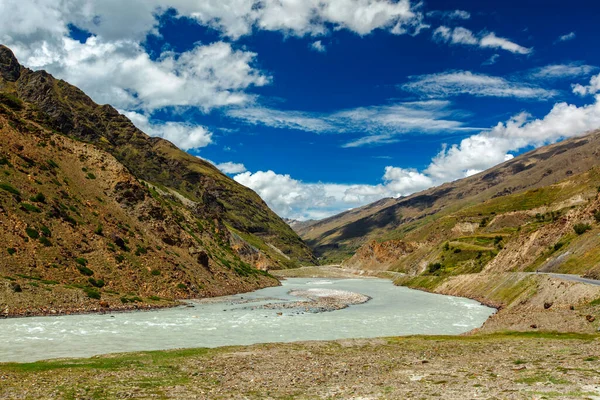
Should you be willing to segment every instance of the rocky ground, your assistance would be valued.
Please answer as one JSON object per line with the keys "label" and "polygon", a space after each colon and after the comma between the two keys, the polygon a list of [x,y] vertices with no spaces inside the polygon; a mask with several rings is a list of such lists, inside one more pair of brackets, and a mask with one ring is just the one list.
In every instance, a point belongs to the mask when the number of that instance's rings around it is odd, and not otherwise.
{"label": "rocky ground", "polygon": [[600,335],[511,334],[479,335],[467,337],[418,337],[260,345],[214,349],[200,349],[105,356],[82,360],[67,360],[26,364],[0,364],[0,398],[17,399],[75,398],[80,399],[123,398],[232,399],[368,399],[435,398],[458,399],[600,399]]}
{"label": "rocky ground", "polygon": [[307,299],[303,301],[280,303],[271,303],[260,307],[262,308],[273,309],[285,309],[300,310],[313,313],[326,312],[344,309],[352,305],[362,304],[368,302],[371,298],[363,294],[340,290],[322,289],[309,289],[307,290],[293,290],[289,292],[290,295]]}

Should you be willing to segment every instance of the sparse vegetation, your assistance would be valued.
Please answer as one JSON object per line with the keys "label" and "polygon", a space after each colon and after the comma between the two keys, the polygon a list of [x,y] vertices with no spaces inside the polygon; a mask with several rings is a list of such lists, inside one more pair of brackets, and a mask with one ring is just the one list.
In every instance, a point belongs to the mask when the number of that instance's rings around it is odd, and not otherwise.
{"label": "sparse vegetation", "polygon": [[21,192],[9,184],[5,183],[0,183],[0,189],[15,195],[20,196]]}
{"label": "sparse vegetation", "polygon": [[89,276],[91,276],[95,273],[91,269],[85,266],[79,265],[77,267],[79,271],[82,275]]}
{"label": "sparse vegetation", "polygon": [[41,213],[41,210],[37,207],[31,204],[27,203],[21,203],[20,205],[21,209],[27,212]]}
{"label": "sparse vegetation", "polygon": [[583,223],[579,223],[575,225],[574,224],[573,229],[577,235],[581,235],[592,229],[592,227],[588,224]]}
{"label": "sparse vegetation", "polygon": [[104,280],[100,279],[95,279],[90,277],[88,280],[89,283],[93,286],[99,288],[101,288],[105,286],[105,284]]}
{"label": "sparse vegetation", "polygon": [[86,288],[83,289],[83,290],[88,297],[92,299],[101,299],[101,294],[97,289],[88,287]]}
{"label": "sparse vegetation", "polygon": [[35,229],[31,227],[27,227],[26,230],[26,234],[32,239],[37,239],[40,237],[39,232]]}
{"label": "sparse vegetation", "polygon": [[35,202],[41,203],[45,203],[46,199],[45,195],[43,193],[40,192],[33,196],[30,198],[30,201]]}

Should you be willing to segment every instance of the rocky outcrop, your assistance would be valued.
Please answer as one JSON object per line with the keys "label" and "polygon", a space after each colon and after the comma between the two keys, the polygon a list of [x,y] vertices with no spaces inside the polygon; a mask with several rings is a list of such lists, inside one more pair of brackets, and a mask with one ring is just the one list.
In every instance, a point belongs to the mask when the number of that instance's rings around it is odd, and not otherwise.
{"label": "rocky outcrop", "polygon": [[346,268],[354,269],[377,270],[386,270],[401,259],[409,254],[413,253],[418,247],[415,243],[409,243],[399,240],[391,240],[380,243],[373,240],[360,248],[355,255],[342,265]]}
{"label": "rocky outcrop", "polygon": [[21,67],[18,61],[11,50],[5,46],[0,45],[0,76],[5,80],[11,82],[15,82],[19,78],[20,74]]}

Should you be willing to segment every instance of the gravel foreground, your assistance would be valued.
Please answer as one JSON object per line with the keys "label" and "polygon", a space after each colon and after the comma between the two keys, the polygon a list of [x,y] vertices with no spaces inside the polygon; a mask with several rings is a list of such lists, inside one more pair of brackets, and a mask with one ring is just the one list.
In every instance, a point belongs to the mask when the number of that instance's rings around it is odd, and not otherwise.
{"label": "gravel foreground", "polygon": [[461,337],[418,337],[255,345],[224,348],[150,352],[103,356],[80,360],[63,360],[25,364],[0,364],[0,399],[102,399],[106,398],[221,399],[467,399],[600,399],[600,335],[522,333],[507,333]]}

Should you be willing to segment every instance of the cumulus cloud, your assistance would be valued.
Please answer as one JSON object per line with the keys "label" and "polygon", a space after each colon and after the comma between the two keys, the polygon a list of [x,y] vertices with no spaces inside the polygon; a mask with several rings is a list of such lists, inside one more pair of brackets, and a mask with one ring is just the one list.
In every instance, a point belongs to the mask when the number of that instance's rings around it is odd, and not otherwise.
{"label": "cumulus cloud", "polygon": [[595,94],[600,92],[600,74],[591,78],[589,85],[576,84],[572,86],[574,93],[583,96]]}
{"label": "cumulus cloud", "polygon": [[346,143],[343,147],[357,147],[367,145],[388,143],[397,141],[399,135],[415,132],[432,134],[443,132],[469,131],[479,129],[466,126],[459,118],[464,117],[464,113],[452,109],[450,101],[438,100],[427,100],[357,108],[345,110],[327,114],[296,111],[285,111],[272,109],[264,107],[251,107],[228,110],[227,115],[233,118],[255,125],[259,124],[276,128],[293,129],[318,133],[362,133],[367,135]]}
{"label": "cumulus cloud", "polygon": [[236,50],[228,43],[220,42],[199,46],[190,51],[177,55],[165,51],[158,60],[151,60],[140,44],[129,41],[106,42],[93,35],[84,43],[64,37],[55,47],[43,46],[37,49],[24,48],[17,45],[13,47],[18,58],[26,65],[36,68],[43,68],[81,88],[97,102],[111,104],[120,109],[153,111],[161,108],[184,106],[201,108],[207,111],[216,107],[244,104],[253,99],[243,91],[252,86],[262,86],[270,83],[270,78],[252,67],[256,54],[251,52]]}
{"label": "cumulus cloud", "polygon": [[592,103],[581,106],[574,105],[563,102],[555,104],[548,114],[542,118],[537,119],[526,113],[519,113],[505,122],[501,122],[489,130],[480,132],[464,139],[460,143],[443,147],[441,151],[433,157],[429,165],[421,171],[390,166],[386,166],[381,185],[346,185],[305,183],[286,175],[279,175],[272,171],[252,173],[248,172],[235,176],[237,181],[257,191],[280,216],[298,219],[319,219],[387,197],[406,195],[447,182],[473,175],[512,158],[513,153],[531,146],[537,147],[563,139],[582,135],[589,131],[600,127],[600,95],[596,95]]}
{"label": "cumulus cloud", "polygon": [[454,71],[442,73],[425,75],[411,77],[411,82],[400,87],[404,90],[420,94],[429,97],[445,97],[465,94],[482,97],[510,97],[520,99],[533,99],[544,100],[552,97],[557,94],[555,91],[542,88],[534,85],[513,81],[500,77],[474,73],[467,71]]}
{"label": "cumulus cloud", "polygon": [[433,33],[433,38],[435,41],[458,45],[464,45],[477,46],[483,48],[491,48],[500,49],[517,54],[529,54],[534,50],[524,47],[504,38],[496,36],[495,32],[487,33],[483,33],[476,35],[470,30],[463,27],[450,28],[446,26],[439,26]]}
{"label": "cumulus cloud", "polygon": [[313,42],[310,46],[310,48],[318,52],[324,53],[327,50],[325,45],[323,44],[321,40],[320,40]]}
{"label": "cumulus cloud", "polygon": [[229,174],[237,174],[242,173],[247,171],[247,170],[243,163],[225,162],[224,163],[220,163],[215,165],[216,167],[224,173]]}
{"label": "cumulus cloud", "polygon": [[413,32],[422,28],[422,17],[418,4],[413,5],[410,0],[292,0],[288,1],[272,0],[207,0],[199,1],[177,0],[131,0],[127,1],[111,0],[98,1],[86,0],[65,0],[54,2],[39,0],[5,0],[0,5],[0,20],[8,32],[23,35],[44,35],[44,30],[64,34],[68,22],[108,40],[143,40],[148,33],[155,33],[157,28],[156,16],[172,8],[180,16],[195,19],[201,24],[209,26],[234,39],[250,34],[254,30],[280,31],[286,34],[299,36],[324,34],[331,29],[346,29],[363,36],[377,29],[386,29],[394,33]]}
{"label": "cumulus cloud", "polygon": [[128,117],[137,127],[148,135],[165,139],[171,142],[181,149],[186,150],[196,149],[205,147],[212,143],[212,133],[206,128],[202,126],[185,123],[174,122],[170,121],[152,121],[148,116],[135,112],[121,111],[121,113]]}
{"label": "cumulus cloud", "polygon": [[348,209],[367,204],[385,197],[399,196],[430,187],[431,183],[427,177],[415,171],[392,167],[386,167],[382,184],[376,185],[348,185],[329,183],[305,183],[286,174],[279,174],[272,171],[244,172],[233,177],[236,181],[256,191],[277,214],[283,217],[301,220],[312,219],[322,219]]}

